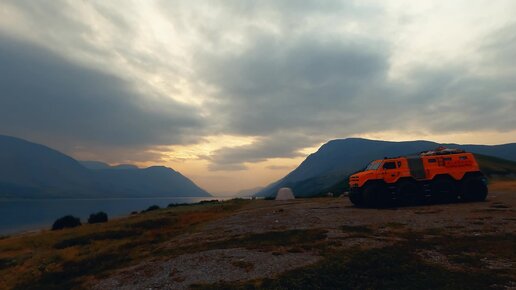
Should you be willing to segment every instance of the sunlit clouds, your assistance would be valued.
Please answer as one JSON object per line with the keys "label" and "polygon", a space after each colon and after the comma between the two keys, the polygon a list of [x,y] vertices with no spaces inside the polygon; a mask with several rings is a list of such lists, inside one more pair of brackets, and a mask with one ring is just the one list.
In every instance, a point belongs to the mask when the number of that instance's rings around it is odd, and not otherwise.
{"label": "sunlit clouds", "polygon": [[328,140],[353,136],[389,140],[408,140],[425,139],[440,142],[496,144],[516,141],[516,22],[514,18],[516,3],[511,1],[214,1],[29,1],[12,0],[0,2],[0,134],[12,135],[48,145],[78,158],[116,163],[134,163],[139,165],[164,164],[182,172],[209,191],[228,192],[264,185],[282,176]]}

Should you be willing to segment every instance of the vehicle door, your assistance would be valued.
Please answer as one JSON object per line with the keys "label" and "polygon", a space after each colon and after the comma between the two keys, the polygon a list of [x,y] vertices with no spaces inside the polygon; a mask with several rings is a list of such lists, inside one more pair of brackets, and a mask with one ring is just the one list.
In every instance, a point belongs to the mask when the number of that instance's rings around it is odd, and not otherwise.
{"label": "vehicle door", "polygon": [[382,172],[384,181],[388,183],[392,183],[396,181],[398,179],[399,175],[400,174],[395,161],[385,161],[382,165]]}

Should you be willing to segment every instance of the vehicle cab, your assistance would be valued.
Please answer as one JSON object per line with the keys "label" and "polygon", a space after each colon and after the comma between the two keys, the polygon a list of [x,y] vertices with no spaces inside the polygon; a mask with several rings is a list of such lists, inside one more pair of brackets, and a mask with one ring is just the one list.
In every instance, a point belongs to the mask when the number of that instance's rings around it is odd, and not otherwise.
{"label": "vehicle cab", "polygon": [[408,174],[408,167],[405,160],[402,158],[391,158],[387,159],[373,160],[363,171],[356,173],[350,176],[349,181],[350,188],[354,188],[361,187],[369,180],[382,180],[388,183],[394,182],[399,179],[399,178]]}

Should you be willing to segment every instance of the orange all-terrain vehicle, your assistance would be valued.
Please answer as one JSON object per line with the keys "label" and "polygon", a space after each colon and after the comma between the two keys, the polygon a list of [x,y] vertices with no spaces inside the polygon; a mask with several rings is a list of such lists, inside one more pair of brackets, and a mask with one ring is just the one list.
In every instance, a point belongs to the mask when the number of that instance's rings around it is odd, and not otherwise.
{"label": "orange all-terrain vehicle", "polygon": [[349,179],[350,191],[349,197],[352,203],[358,206],[381,207],[396,204],[417,204],[429,199],[438,202],[450,202],[459,200],[474,201],[485,201],[488,192],[487,185],[487,180],[481,172],[473,154],[457,149],[446,149],[441,147],[433,151],[426,151],[417,155],[383,159],[373,161],[362,171],[351,175]]}

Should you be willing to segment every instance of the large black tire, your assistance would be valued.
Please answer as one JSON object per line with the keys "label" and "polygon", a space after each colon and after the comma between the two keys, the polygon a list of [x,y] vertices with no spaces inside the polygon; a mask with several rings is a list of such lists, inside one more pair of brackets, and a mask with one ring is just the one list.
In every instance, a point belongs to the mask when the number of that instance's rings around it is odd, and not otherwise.
{"label": "large black tire", "polygon": [[457,182],[451,178],[445,177],[438,177],[432,181],[430,185],[431,191],[431,201],[434,203],[447,203],[456,202],[458,199],[458,189]]}
{"label": "large black tire", "polygon": [[349,199],[355,206],[359,207],[363,207],[364,205],[364,201],[362,191],[358,190],[351,190],[349,194]]}
{"label": "large black tire", "polygon": [[365,186],[363,190],[364,205],[368,207],[377,208],[384,208],[392,206],[392,196],[387,190],[386,186],[382,184],[371,184]]}
{"label": "large black tire", "polygon": [[403,205],[420,205],[424,203],[425,199],[421,185],[414,181],[407,180],[405,181],[401,181],[397,186],[397,192],[398,204]]}
{"label": "large black tire", "polygon": [[482,177],[469,177],[462,180],[461,193],[461,199],[465,201],[484,201],[488,194],[488,189]]}

